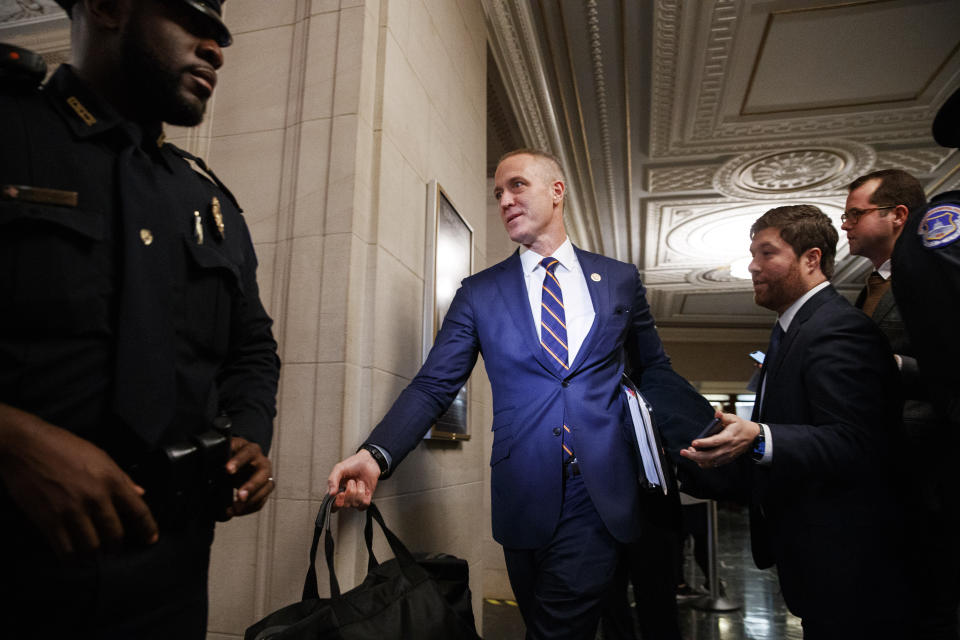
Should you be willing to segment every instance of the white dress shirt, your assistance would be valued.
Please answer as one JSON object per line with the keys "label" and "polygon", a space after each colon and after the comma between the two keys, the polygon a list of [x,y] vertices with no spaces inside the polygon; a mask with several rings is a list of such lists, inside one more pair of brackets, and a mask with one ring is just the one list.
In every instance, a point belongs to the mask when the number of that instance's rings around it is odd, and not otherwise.
{"label": "white dress shirt", "polygon": [[572,364],[594,321],[595,313],[590,293],[570,239],[566,239],[550,256],[542,256],[531,250],[522,248],[520,256],[533,320],[539,336],[541,332],[541,303],[543,282],[547,272],[540,263],[544,257],[553,257],[560,263],[554,271],[561,288],[567,332],[568,358],[568,365]]}
{"label": "white dress shirt", "polygon": [[885,279],[883,280],[887,280],[891,277],[892,269],[892,259],[888,258],[876,271]]}

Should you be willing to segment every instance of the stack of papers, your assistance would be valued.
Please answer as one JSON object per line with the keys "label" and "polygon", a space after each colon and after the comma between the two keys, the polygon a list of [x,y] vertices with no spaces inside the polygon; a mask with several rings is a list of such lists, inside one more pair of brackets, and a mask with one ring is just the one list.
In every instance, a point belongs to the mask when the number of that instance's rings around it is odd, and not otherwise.
{"label": "stack of papers", "polygon": [[668,492],[668,486],[665,476],[661,459],[661,453],[655,431],[655,425],[652,414],[652,409],[640,393],[629,385],[621,385],[627,400],[633,424],[642,467],[642,473],[641,484],[646,484],[646,488],[660,488],[666,496]]}

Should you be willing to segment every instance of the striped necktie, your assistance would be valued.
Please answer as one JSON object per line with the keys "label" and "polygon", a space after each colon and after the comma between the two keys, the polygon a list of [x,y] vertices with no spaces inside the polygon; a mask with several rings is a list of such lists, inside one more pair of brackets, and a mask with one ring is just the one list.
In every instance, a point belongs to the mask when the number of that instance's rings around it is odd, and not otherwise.
{"label": "striped necktie", "polygon": [[569,369],[566,322],[561,289],[555,274],[559,261],[551,257],[542,259],[541,264],[546,271],[542,287],[541,314],[541,344],[551,361],[553,361],[562,373]]}
{"label": "striped necktie", "polygon": [[[541,264],[546,271],[542,289],[541,312],[541,344],[551,361],[555,363],[559,372],[564,375],[568,369],[568,346],[565,313],[560,285],[555,274],[559,261],[552,257],[542,259]],[[576,459],[572,447],[570,430],[564,423],[561,435],[561,444],[564,452],[563,459],[565,463]]]}

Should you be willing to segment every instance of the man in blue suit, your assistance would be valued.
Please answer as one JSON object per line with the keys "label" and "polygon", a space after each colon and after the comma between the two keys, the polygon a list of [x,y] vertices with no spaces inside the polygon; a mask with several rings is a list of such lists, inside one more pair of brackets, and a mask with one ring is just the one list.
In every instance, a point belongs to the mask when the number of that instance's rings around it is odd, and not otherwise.
{"label": "man in blue suit", "polygon": [[548,153],[522,149],[503,156],[495,174],[495,193],[506,232],[523,247],[504,261],[462,281],[424,365],[358,452],[334,466],[328,480],[331,495],[344,487],[336,505],[362,508],[369,504],[378,479],[389,473],[418,443],[431,424],[445,410],[468,377],[481,352],[493,391],[492,514],[494,538],[503,545],[509,577],[531,638],[593,639],[602,602],[614,575],[621,544],[638,538],[642,513],[636,463],[620,386],[621,373],[628,369],[641,387],[689,385],[673,372],[656,331],[637,267],[574,248],[566,234],[563,218],[565,179],[559,162]]}

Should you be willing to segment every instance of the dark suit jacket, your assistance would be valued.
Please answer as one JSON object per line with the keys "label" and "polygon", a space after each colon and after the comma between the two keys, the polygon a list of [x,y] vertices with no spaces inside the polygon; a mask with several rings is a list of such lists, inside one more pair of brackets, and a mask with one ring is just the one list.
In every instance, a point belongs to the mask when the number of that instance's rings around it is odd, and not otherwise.
{"label": "dark suit jacket", "polygon": [[434,420],[445,410],[474,367],[478,353],[482,353],[493,396],[492,495],[493,535],[498,542],[510,548],[537,548],[549,540],[559,519],[562,497],[562,461],[560,429],[565,423],[571,430],[573,444],[591,500],[610,533],[623,542],[639,536],[641,507],[632,439],[619,382],[627,361],[632,365],[633,379],[643,391],[645,385],[664,387],[664,380],[686,385],[672,370],[659,340],[636,266],[576,249],[597,317],[568,372],[561,376],[541,347],[531,313],[519,254],[462,281],[424,365],[367,440],[388,450],[396,464],[414,448]]}
{"label": "dark suit jacket", "polygon": [[[918,368],[906,329],[895,299],[891,286],[879,300],[870,318],[876,323],[888,340],[893,353],[901,355],[903,364],[901,368],[901,376],[902,382],[905,386],[905,397],[914,397],[913,391],[916,387],[918,382]],[[865,286],[859,294],[855,304],[858,309],[862,309],[867,295],[867,290]]]}
{"label": "dark suit jacket", "polygon": [[[891,553],[888,536],[899,516],[898,505],[890,486],[898,473],[890,452],[899,439],[898,373],[888,343],[874,323],[829,286],[806,302],[794,318],[773,361],[766,363],[763,406],[755,409],[754,419],[769,424],[773,446],[772,464],[754,467],[754,500],[751,511],[752,550],[758,567],[777,565],[785,600],[794,614],[818,617],[822,612],[840,606],[852,606],[850,591],[863,593],[865,578],[874,572],[878,553]],[[876,584],[867,584],[871,593]],[[891,568],[890,576],[900,575]]]}

